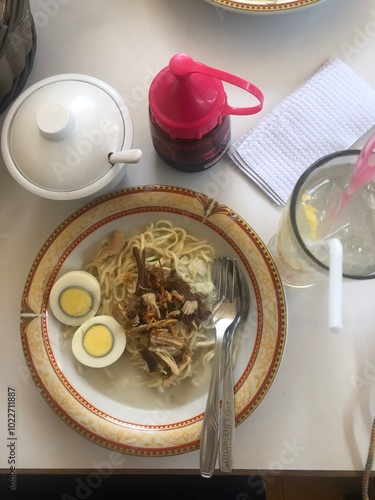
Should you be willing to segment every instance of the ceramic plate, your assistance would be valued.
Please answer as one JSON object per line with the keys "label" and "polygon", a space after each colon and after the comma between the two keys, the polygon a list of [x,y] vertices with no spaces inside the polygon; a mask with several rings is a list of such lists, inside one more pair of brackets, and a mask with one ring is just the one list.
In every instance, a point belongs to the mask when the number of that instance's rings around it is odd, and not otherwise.
{"label": "ceramic plate", "polygon": [[35,384],[54,411],[69,425],[84,436],[105,447],[134,455],[165,456],[187,452],[198,448],[208,389],[208,379],[196,388],[189,379],[185,384],[161,394],[154,389],[141,388],[134,382],[135,374],[125,355],[111,367],[110,373],[101,369],[85,369],[82,373],[72,355],[70,339],[63,335],[63,327],[54,318],[49,309],[49,297],[52,285],[64,272],[82,268],[94,256],[99,242],[117,227],[128,234],[141,232],[152,221],[168,219],[195,235],[209,240],[214,246],[218,256],[236,257],[249,285],[251,298],[250,315],[236,335],[238,355],[235,368],[235,408],[237,425],[247,418],[261,402],[273,381],[281,360],[286,336],[286,307],[284,293],[280,278],[269,252],[258,236],[240,216],[227,207],[197,192],[171,186],[143,186],[123,190],[101,197],[87,204],[67,218],[47,240],[36,257],[25,284],[21,313],[21,331],[24,353]]}
{"label": "ceramic plate", "polygon": [[244,13],[272,13],[293,10],[303,7],[307,7],[322,1],[324,0],[244,0],[240,1],[228,0],[205,0],[209,3],[231,10]]}

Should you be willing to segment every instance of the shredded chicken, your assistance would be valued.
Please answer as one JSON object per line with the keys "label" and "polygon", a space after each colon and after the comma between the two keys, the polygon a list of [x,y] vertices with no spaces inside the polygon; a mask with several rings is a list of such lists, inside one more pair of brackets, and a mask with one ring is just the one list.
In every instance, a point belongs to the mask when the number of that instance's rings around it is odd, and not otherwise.
{"label": "shredded chicken", "polygon": [[194,313],[197,309],[198,308],[198,304],[197,300],[188,300],[186,301],[185,301],[182,308],[182,312],[185,314],[190,315]]}
{"label": "shredded chicken", "polygon": [[112,237],[111,241],[102,247],[98,253],[96,260],[99,263],[114,255],[116,255],[120,253],[126,243],[125,235],[119,230],[115,230]]}
{"label": "shredded chicken", "polygon": [[146,266],[144,253],[135,248],[133,252],[138,268],[138,277],[135,296],[115,305],[112,311],[113,316],[123,326],[129,341],[138,342],[137,350],[144,360],[151,374],[160,374],[163,378],[163,386],[168,387],[172,381],[189,362],[191,351],[188,341],[193,332],[197,331],[201,323],[207,320],[211,313],[205,304],[203,295],[192,291],[189,284],[180,278],[174,268],[166,277],[161,266]]}
{"label": "shredded chicken", "polygon": [[149,310],[153,313],[160,319],[161,317],[159,307],[156,302],[156,297],[154,293],[150,292],[143,294],[142,297],[148,309]]}

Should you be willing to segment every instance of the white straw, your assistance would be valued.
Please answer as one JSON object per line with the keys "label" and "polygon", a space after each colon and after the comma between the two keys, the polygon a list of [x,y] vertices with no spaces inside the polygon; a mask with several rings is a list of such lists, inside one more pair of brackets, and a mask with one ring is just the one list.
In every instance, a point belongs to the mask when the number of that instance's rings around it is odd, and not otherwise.
{"label": "white straw", "polygon": [[342,280],[343,258],[343,249],[341,241],[336,238],[317,242],[311,242],[307,245],[311,248],[322,249],[328,249],[330,258],[329,259],[329,327],[332,332],[339,332],[342,328]]}

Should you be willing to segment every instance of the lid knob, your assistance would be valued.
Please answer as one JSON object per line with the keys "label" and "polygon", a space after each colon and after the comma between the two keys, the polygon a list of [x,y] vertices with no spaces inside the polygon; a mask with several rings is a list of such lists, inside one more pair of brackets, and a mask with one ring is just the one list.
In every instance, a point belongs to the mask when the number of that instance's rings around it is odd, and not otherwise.
{"label": "lid knob", "polygon": [[169,63],[169,67],[172,74],[179,76],[186,75],[193,72],[194,70],[195,61],[188,55],[183,53],[179,53],[172,57]]}
{"label": "lid knob", "polygon": [[41,106],[37,112],[36,117],[36,123],[42,135],[49,140],[57,141],[61,141],[71,136],[75,129],[75,119],[72,112],[65,106],[57,102],[50,102]]}

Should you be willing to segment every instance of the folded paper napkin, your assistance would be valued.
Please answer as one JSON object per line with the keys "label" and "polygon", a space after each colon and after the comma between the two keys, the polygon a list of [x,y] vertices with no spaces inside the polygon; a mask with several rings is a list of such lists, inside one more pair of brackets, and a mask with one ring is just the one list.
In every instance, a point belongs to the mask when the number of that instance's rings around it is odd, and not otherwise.
{"label": "folded paper napkin", "polygon": [[276,108],[263,118],[257,126],[232,145],[229,155],[239,168],[243,171],[255,182],[277,203],[281,205],[286,203],[298,179],[305,169],[321,157],[327,154],[348,148],[354,143],[375,124],[375,91],[354,72],[349,66],[339,59],[335,59],[326,63],[307,81],[281,102]]}

